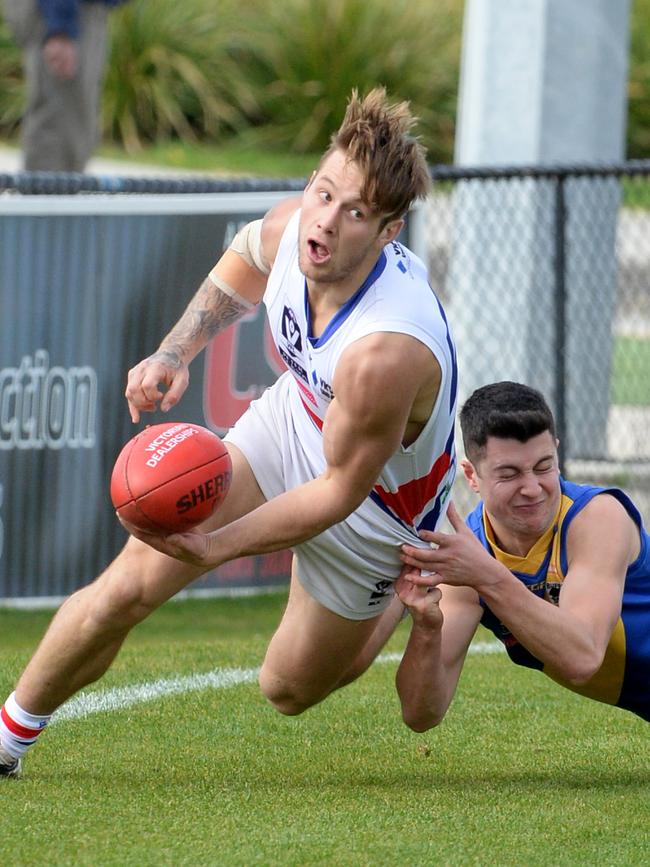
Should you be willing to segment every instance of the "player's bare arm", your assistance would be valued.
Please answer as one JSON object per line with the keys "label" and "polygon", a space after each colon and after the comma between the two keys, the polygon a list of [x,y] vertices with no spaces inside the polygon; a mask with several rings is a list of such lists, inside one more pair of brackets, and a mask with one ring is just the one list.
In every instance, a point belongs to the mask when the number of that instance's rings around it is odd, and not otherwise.
{"label": "player's bare arm", "polygon": [[231,246],[223,254],[197,291],[177,323],[162,341],[157,351],[143,360],[129,371],[126,392],[126,397],[133,422],[138,423],[141,412],[153,412],[160,401],[160,409],[165,412],[178,403],[189,383],[189,364],[214,336],[236,321],[259,303],[265,290],[267,277],[276,254],[279,241],[289,218],[299,205],[301,199],[293,197],[278,204],[268,212],[262,223],[249,224],[240,232]]}
{"label": "player's bare arm", "polygon": [[291,547],[311,538],[346,517],[359,506],[372,489],[385,463],[402,442],[410,422],[412,409],[422,391],[430,388],[430,382],[436,378],[438,365],[431,353],[423,344],[406,334],[371,334],[353,344],[343,354],[338,364],[333,384],[335,397],[329,408],[323,429],[324,453],[328,467],[322,475],[267,502],[246,516],[209,535],[194,533],[160,539],[127,527],[136,536],[161,551],[207,569],[237,557],[262,554]]}
{"label": "player's bare arm", "polygon": [[422,538],[438,546],[436,550],[404,547],[404,561],[410,565],[437,573],[429,577],[413,575],[413,580],[421,585],[443,583],[473,587],[517,639],[554,674],[573,685],[587,682],[600,667],[613,629],[619,616],[626,570],[638,555],[639,541],[637,528],[621,504],[610,495],[600,495],[591,501],[570,526],[567,541],[569,567],[561,589],[557,606],[533,594],[505,567],[487,553],[451,507],[449,515],[455,534],[422,532]]}
{"label": "player's bare arm", "polygon": [[482,611],[476,592],[469,588],[448,586],[426,588],[411,582],[408,566],[404,568],[395,585],[396,594],[410,612],[412,624],[407,646],[396,676],[396,683],[404,721],[414,731],[424,731],[438,725],[442,720],[454,696],[468,647],[480,621]]}
{"label": "player's bare arm", "polygon": [[[209,276],[204,280],[177,323],[163,340],[157,351],[140,362],[129,371],[125,395],[133,422],[138,423],[141,413],[154,411],[159,401],[164,412],[178,403],[189,383],[189,364],[216,334],[238,319],[252,307],[244,298],[230,296]],[[239,255],[227,250],[219,263],[234,271],[254,271],[239,259]]]}

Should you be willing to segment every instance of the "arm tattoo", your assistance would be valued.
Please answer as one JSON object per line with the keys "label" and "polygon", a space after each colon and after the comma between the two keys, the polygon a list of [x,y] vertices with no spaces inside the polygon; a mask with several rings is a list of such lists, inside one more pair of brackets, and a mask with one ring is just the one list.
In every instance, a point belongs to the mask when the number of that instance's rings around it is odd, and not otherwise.
{"label": "arm tattoo", "polygon": [[165,348],[161,349],[154,353],[145,360],[148,362],[158,362],[177,371],[182,365],[182,348],[177,344],[166,344]]}
{"label": "arm tattoo", "polygon": [[175,368],[180,367],[186,355],[204,346],[216,335],[248,311],[247,307],[225,293],[208,278],[203,283],[177,323],[166,337],[155,355],[166,364]]}

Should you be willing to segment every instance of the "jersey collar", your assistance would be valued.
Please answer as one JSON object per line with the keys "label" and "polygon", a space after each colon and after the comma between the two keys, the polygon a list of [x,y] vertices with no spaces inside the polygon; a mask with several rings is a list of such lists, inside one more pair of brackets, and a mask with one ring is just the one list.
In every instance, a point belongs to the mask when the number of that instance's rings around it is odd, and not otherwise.
{"label": "jersey collar", "polygon": [[308,338],[310,344],[314,349],[322,346],[347,318],[360,301],[370,287],[382,274],[387,264],[387,258],[384,250],[382,250],[373,268],[362,284],[337,312],[332,318],[323,332],[318,338],[312,337],[312,326],[307,284],[306,278],[304,284],[304,298]]}

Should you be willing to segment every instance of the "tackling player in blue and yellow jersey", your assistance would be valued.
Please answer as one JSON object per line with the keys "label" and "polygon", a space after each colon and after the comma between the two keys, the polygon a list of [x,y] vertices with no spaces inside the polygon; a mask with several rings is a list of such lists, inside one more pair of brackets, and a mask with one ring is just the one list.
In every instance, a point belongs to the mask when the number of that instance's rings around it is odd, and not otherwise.
{"label": "tackling player in blue and yellow jersey", "polygon": [[476,390],[466,402],[460,416],[466,459],[462,464],[466,480],[482,500],[464,524],[451,505],[448,514],[455,533],[420,532],[428,548],[403,545],[404,570],[395,588],[414,619],[410,639],[398,673],[398,686],[405,722],[419,732],[440,723],[453,697],[469,645],[480,622],[503,642],[510,658],[516,663],[543,671],[562,685],[585,696],[631,711],[650,722],[650,537],[633,502],[620,490],[575,484],[564,480],[559,473],[553,415],[541,394],[525,385],[502,381]]}

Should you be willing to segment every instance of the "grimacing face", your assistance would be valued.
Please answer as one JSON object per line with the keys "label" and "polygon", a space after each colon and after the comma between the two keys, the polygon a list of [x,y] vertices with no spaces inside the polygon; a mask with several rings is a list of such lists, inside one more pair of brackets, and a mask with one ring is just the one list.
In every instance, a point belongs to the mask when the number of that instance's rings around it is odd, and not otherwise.
{"label": "grimacing face", "polygon": [[515,439],[503,439],[496,437],[489,437],[482,455],[474,464],[469,461],[462,461],[463,470],[472,490],[479,494],[483,501],[494,530],[502,541],[513,536],[532,543],[541,536],[552,523],[557,512],[561,496],[557,452],[557,441],[548,430],[522,443]]}
{"label": "grimacing face", "polygon": [[383,247],[399,233],[403,220],[393,220],[380,230],[381,216],[362,201],[360,192],[363,181],[361,170],[354,162],[348,161],[342,151],[337,150],[328,156],[310,180],[304,192],[301,210],[299,240],[299,266],[309,283],[332,285],[339,289],[355,291],[371,270]]}

